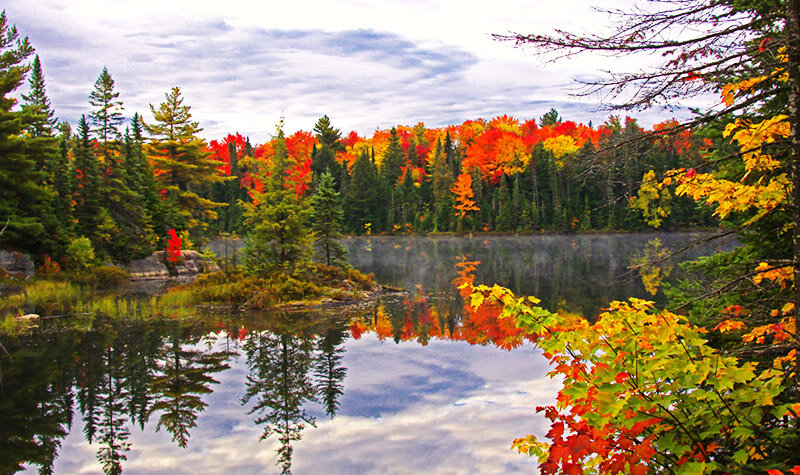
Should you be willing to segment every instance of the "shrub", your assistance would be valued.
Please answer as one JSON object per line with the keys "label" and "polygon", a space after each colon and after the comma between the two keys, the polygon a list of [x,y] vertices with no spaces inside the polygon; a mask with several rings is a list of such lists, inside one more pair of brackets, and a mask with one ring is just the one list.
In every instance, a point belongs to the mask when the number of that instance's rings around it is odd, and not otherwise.
{"label": "shrub", "polygon": [[70,260],[70,267],[74,269],[85,269],[89,268],[95,258],[94,249],[91,242],[88,238],[81,236],[81,237],[73,239],[66,250]]}

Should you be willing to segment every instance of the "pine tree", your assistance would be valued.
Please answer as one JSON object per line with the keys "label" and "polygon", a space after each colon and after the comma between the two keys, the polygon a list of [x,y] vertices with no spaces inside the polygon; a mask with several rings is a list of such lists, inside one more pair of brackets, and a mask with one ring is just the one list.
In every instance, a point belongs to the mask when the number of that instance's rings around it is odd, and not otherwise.
{"label": "pine tree", "polygon": [[319,259],[327,265],[338,265],[343,264],[346,251],[339,241],[341,237],[341,223],[343,215],[339,193],[335,191],[333,176],[326,172],[321,177],[313,201],[313,228],[315,239],[315,251]]}
{"label": "pine tree", "polygon": [[312,236],[307,224],[311,211],[307,200],[296,195],[294,190],[285,186],[288,164],[288,154],[281,122],[278,127],[278,133],[274,143],[274,155],[265,193],[257,198],[257,204],[248,209],[248,216],[253,222],[252,231],[247,239],[246,268],[252,275],[267,276],[280,272],[289,273],[300,264],[307,261],[311,254]]}
{"label": "pine tree", "polygon": [[49,199],[49,194],[42,186],[43,174],[36,164],[36,159],[29,154],[29,142],[23,135],[23,129],[34,120],[29,112],[12,110],[17,100],[10,95],[22,84],[29,67],[22,62],[34,51],[26,38],[19,38],[15,27],[8,24],[6,16],[3,12],[0,16],[0,148],[2,152],[0,163],[0,225],[7,226],[0,242],[4,245],[10,245],[26,251],[41,251],[40,247],[44,229],[40,216],[43,204]]}
{"label": "pine tree", "polygon": [[119,92],[114,92],[114,81],[105,66],[94,85],[94,90],[90,93],[89,100],[90,104],[96,108],[90,115],[91,123],[94,127],[92,130],[95,134],[102,146],[117,139],[119,134],[118,128],[122,123],[124,119],[122,113],[122,101],[118,100]]}
{"label": "pine tree", "polygon": [[150,107],[155,119],[154,124],[144,124],[144,128],[153,138],[146,148],[147,154],[154,166],[159,185],[163,191],[167,206],[165,219],[167,227],[192,230],[196,234],[207,225],[206,221],[216,219],[218,214],[213,210],[223,204],[202,197],[198,194],[204,186],[226,180],[217,170],[219,162],[210,158],[211,153],[207,151],[205,142],[195,135],[202,130],[196,122],[191,121],[190,107],[183,104],[180,88],[174,86],[171,91],[165,94],[166,100],[156,109],[152,104]]}

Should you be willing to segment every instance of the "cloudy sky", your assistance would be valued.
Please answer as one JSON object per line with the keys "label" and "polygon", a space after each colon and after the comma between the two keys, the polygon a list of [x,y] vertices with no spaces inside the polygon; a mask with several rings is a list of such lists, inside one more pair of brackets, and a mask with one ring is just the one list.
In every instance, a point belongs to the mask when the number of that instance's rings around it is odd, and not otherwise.
{"label": "cloudy sky", "polygon": [[[309,130],[323,113],[345,133],[353,129],[365,136],[378,128],[422,122],[433,128],[507,113],[523,119],[538,117],[554,106],[566,120],[603,122],[605,116],[593,98],[574,98],[575,78],[589,78],[610,65],[607,58],[585,57],[554,65],[533,56],[531,52],[492,40],[491,33],[524,32],[550,32],[555,27],[579,31],[594,31],[607,23],[607,15],[590,10],[594,0],[441,0],[406,0],[398,3],[379,0],[248,1],[154,0],[123,1],[105,0],[8,0],[3,2],[9,21],[31,40],[43,63],[49,95],[58,116],[72,122],[89,109],[87,97],[103,67],[108,67],[129,116],[138,111],[148,118],[150,104],[158,105],[171,86],[179,86],[206,138],[219,138],[230,132],[241,132],[257,143],[267,140],[282,114],[288,131]],[[653,112],[639,118],[646,126],[666,118]],[[608,0],[603,5],[626,4],[620,0]]]}

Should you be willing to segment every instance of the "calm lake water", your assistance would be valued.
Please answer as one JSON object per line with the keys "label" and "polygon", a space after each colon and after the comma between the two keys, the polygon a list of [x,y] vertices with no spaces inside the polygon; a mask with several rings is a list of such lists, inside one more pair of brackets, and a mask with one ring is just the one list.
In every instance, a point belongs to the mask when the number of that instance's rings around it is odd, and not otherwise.
{"label": "calm lake water", "polygon": [[[387,296],[375,304],[325,313],[247,315],[224,313],[198,315],[199,319],[147,321],[82,316],[47,323],[34,335],[2,343],[9,352],[0,356],[0,473],[13,472],[22,462],[26,472],[35,473],[42,466],[56,473],[279,473],[285,469],[295,473],[536,473],[535,461],[508,449],[514,437],[547,432],[545,420],[534,412],[537,405],[551,404],[560,385],[546,377],[547,363],[534,346],[502,323],[467,312],[454,283],[473,267],[477,283],[499,283],[519,293],[539,296],[544,307],[594,314],[609,301],[630,296],[661,299],[648,294],[637,274],[625,276],[633,258],[655,255],[697,239],[696,233],[641,235],[404,238],[368,237],[345,239],[352,265],[363,271],[374,273],[379,282],[408,289],[408,294]],[[708,254],[733,245],[729,242],[693,250],[693,255]]]}

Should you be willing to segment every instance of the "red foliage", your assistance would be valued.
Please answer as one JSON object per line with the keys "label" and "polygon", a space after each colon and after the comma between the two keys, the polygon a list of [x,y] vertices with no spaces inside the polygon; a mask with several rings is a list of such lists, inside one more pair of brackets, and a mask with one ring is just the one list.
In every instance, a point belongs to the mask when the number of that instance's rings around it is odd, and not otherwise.
{"label": "red foliage", "polygon": [[177,263],[181,256],[182,239],[178,237],[176,232],[174,228],[168,231],[168,235],[166,253],[166,261],[173,263]]}

